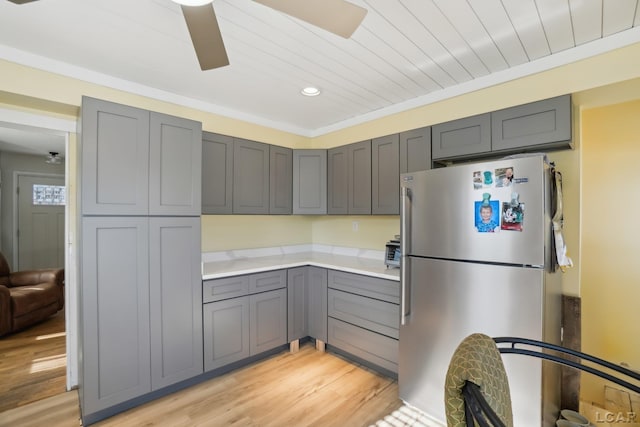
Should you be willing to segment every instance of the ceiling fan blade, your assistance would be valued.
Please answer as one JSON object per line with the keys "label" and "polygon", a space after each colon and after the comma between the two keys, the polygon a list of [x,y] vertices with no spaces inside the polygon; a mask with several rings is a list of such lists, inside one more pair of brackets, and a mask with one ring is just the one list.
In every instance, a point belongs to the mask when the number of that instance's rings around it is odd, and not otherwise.
{"label": "ceiling fan blade", "polygon": [[367,13],[366,9],[344,0],[253,0],[259,3],[304,21],[335,34],[348,39],[358,27]]}
{"label": "ceiling fan blade", "polygon": [[201,69],[206,70],[217,68],[229,65],[229,62],[213,7],[210,3],[203,6],[181,6],[183,13]]}
{"label": "ceiling fan blade", "polygon": [[10,2],[21,5],[22,4],[29,3],[37,0],[7,0]]}

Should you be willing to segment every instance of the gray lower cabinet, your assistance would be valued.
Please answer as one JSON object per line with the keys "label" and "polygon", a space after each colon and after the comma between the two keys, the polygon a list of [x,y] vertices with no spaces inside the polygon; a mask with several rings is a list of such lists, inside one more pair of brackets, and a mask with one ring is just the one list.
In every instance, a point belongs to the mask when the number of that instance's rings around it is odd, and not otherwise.
{"label": "gray lower cabinet", "polygon": [[233,214],[269,214],[269,188],[270,178],[269,173],[270,155],[269,144],[235,138],[234,143],[233,166]]}
{"label": "gray lower cabinet", "polygon": [[328,165],[327,192],[328,202],[327,213],[334,214],[371,215],[371,140],[366,140],[354,144],[328,149]]}
{"label": "gray lower cabinet", "polygon": [[308,328],[308,267],[296,267],[288,270],[287,289],[288,306],[287,313],[288,317],[287,338],[288,343],[305,337],[309,335]]}
{"label": "gray lower cabinet", "polygon": [[327,150],[320,149],[318,150],[293,150],[293,214],[327,214]]}
{"label": "gray lower cabinet", "polygon": [[151,391],[151,366],[149,278],[149,253],[148,249],[149,223],[145,217],[90,217],[82,219],[82,239],[83,255],[81,272],[80,339],[80,373],[79,396],[84,417],[140,396]]}
{"label": "gray lower cabinet", "polygon": [[431,151],[431,126],[407,131],[399,133],[400,145],[400,173],[405,173],[431,169],[432,168]]}
{"label": "gray lower cabinet", "polygon": [[249,295],[250,313],[250,351],[251,355],[258,354],[287,343],[287,291],[285,287],[281,289],[255,294]]}
{"label": "gray lower cabinet", "polygon": [[269,214],[292,214],[293,169],[293,150],[283,147],[271,145],[269,148],[270,152],[270,166],[269,205]]}
{"label": "gray lower cabinet", "polygon": [[400,152],[399,148],[400,142],[398,133],[388,136],[372,139],[371,146],[371,213],[382,215],[399,215],[400,188],[400,182],[399,178],[400,172]]}
{"label": "gray lower cabinet", "polygon": [[195,376],[203,372],[202,307],[202,295],[200,266],[201,256],[201,237],[200,218],[190,217],[153,217],[149,219],[150,225],[149,245],[150,253],[150,293],[151,383],[152,391]]}
{"label": "gray lower cabinet", "polygon": [[82,186],[81,204],[83,215],[199,215],[201,210],[201,160],[202,134],[201,123],[195,121],[87,97],[82,98],[82,168],[81,172]]}
{"label": "gray lower cabinet", "polygon": [[309,336],[320,341],[326,342],[327,338],[327,270],[319,267],[307,266],[289,269],[287,285],[288,295],[288,338],[289,342]]}
{"label": "gray lower cabinet", "polygon": [[202,281],[203,305],[204,371],[209,371],[272,349],[287,343],[287,270],[276,270],[260,273]]}
{"label": "gray lower cabinet", "polygon": [[432,126],[432,156],[434,160],[477,155],[491,152],[491,118],[490,113],[486,113],[478,115],[455,120]]}
{"label": "gray lower cabinet", "polygon": [[398,363],[399,299],[399,282],[338,271],[328,270],[328,333],[327,342],[330,346],[350,354],[362,360],[397,375]]}
{"label": "gray lower cabinet", "polygon": [[552,148],[571,148],[572,125],[571,116],[571,95],[562,96],[500,110],[491,113],[492,145],[492,151],[512,151],[516,149],[533,149],[542,150]]}
{"label": "gray lower cabinet", "polygon": [[80,394],[84,419],[98,412],[202,373],[202,308],[200,283],[200,219],[195,217],[95,217],[82,218],[82,280],[80,317],[81,331],[81,369]]}
{"label": "gray lower cabinet", "polygon": [[308,266],[307,279],[308,287],[307,298],[308,304],[307,315],[308,335],[313,338],[326,342],[327,340],[327,277],[328,273],[327,269],[313,266]]}
{"label": "gray lower cabinet", "polygon": [[235,298],[204,304],[203,309],[204,341],[204,371],[209,371],[246,358],[250,356],[249,335],[250,326],[249,307],[249,296]]}
{"label": "gray lower cabinet", "polygon": [[228,136],[216,134],[208,132],[203,132],[202,151],[202,214],[231,214],[233,211],[232,199],[233,187],[233,138]]}

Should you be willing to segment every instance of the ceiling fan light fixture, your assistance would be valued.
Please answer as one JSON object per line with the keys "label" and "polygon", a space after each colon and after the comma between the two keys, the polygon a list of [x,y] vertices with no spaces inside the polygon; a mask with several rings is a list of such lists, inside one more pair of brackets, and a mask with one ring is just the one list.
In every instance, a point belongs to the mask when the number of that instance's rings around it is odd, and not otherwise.
{"label": "ceiling fan light fixture", "polygon": [[309,87],[306,87],[301,90],[301,94],[306,96],[313,97],[319,95],[321,92],[319,88],[311,86],[307,86]]}
{"label": "ceiling fan light fixture", "polygon": [[213,0],[171,0],[178,4],[186,6],[201,6],[212,3]]}
{"label": "ceiling fan light fixture", "polygon": [[58,152],[49,152],[49,153],[46,157],[45,163],[50,164],[61,164],[62,160]]}

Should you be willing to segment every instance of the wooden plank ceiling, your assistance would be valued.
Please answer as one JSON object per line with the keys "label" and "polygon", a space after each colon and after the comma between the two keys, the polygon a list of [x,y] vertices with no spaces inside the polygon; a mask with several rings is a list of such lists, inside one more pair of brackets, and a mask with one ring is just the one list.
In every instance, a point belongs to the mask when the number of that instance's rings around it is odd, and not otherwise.
{"label": "wooden plank ceiling", "polygon": [[[350,0],[368,10],[365,20],[350,39],[343,39],[249,0],[217,0],[213,2],[231,65],[206,72],[200,71],[180,9],[169,0],[42,0],[19,6],[0,0],[0,57],[119,88],[307,135],[317,134],[433,99],[446,97],[462,84],[483,79],[496,83],[500,73],[511,68],[529,66],[542,59],[627,32],[640,42],[638,0]],[[316,98],[302,97],[299,92],[306,85],[318,86],[324,92]]]}

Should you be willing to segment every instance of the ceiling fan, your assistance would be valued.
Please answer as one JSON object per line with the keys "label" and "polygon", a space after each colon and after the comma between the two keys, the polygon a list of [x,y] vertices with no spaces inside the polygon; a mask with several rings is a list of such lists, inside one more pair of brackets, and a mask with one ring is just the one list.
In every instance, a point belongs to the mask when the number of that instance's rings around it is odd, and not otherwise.
{"label": "ceiling fan", "polygon": [[[344,0],[253,0],[256,2],[309,23],[320,28],[345,38],[349,38],[358,27],[367,13],[366,9]],[[171,0],[180,4],[202,71],[230,65],[212,3],[213,0]],[[24,4],[37,0],[7,0],[16,4]]]}

